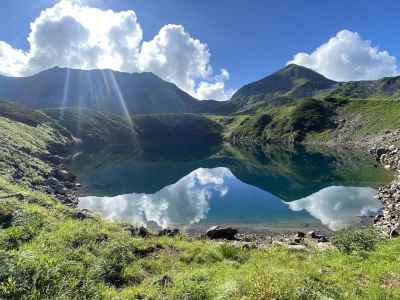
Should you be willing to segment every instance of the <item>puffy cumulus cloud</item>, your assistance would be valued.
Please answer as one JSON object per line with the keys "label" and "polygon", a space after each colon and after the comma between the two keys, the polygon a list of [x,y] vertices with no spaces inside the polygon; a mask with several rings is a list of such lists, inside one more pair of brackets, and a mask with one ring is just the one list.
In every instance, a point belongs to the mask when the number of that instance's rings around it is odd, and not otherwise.
{"label": "puffy cumulus cloud", "polygon": [[336,186],[332,186],[323,189],[302,199],[287,203],[290,209],[297,211],[305,210],[313,216],[321,221],[321,223],[327,226],[332,230],[339,230],[348,226],[357,225],[362,221],[362,217],[368,217],[375,214],[382,208],[382,204],[376,199],[376,189],[368,188]]}
{"label": "puffy cumulus cloud", "polygon": [[130,10],[118,12],[85,6],[79,1],[62,0],[52,7],[41,12],[40,16],[31,23],[31,31],[28,37],[30,48],[27,52],[15,49],[4,41],[0,41],[0,74],[15,76],[21,76],[30,75],[54,66],[67,67],[86,69],[104,68],[127,72],[150,71],[168,81],[172,82],[185,91],[202,99],[211,98],[219,100],[225,100],[230,97],[230,92],[225,92],[225,81],[229,79],[229,75],[226,70],[222,70],[220,75],[215,75],[210,63],[210,53],[207,45],[194,38],[179,25],[167,25],[161,28],[159,32],[152,40],[143,42],[143,33],[134,11]]}
{"label": "puffy cumulus cloud", "polygon": [[217,195],[221,197],[225,196],[228,191],[228,187],[225,183],[226,178],[234,176],[228,169],[224,168],[206,169],[201,168],[196,170],[184,177],[176,183],[165,187],[156,193],[152,194],[129,194],[112,197],[94,197],[92,196],[80,198],[80,207],[87,208],[100,213],[106,218],[115,220],[126,221],[144,225],[150,222],[154,222],[159,226],[164,228],[172,226],[192,225],[197,223],[206,218],[209,211],[209,202],[213,195]]}
{"label": "puffy cumulus cloud", "polygon": [[223,100],[230,99],[233,94],[234,94],[234,90],[230,89],[226,89],[225,84],[226,81],[229,80],[229,75],[230,77],[228,70],[222,69],[220,75],[216,76],[212,82],[201,82],[198,86],[195,96],[199,99],[208,99]]}
{"label": "puffy cumulus cloud", "polygon": [[25,67],[27,63],[27,57],[23,51],[15,49],[8,44],[4,42],[0,41],[0,75],[11,75],[20,74]]}
{"label": "puffy cumulus cloud", "polygon": [[177,85],[188,91],[192,90],[195,85],[195,81],[196,77],[207,77],[213,72],[209,64],[210,54],[206,44],[201,43],[199,40],[192,38],[181,25],[169,25],[163,26],[158,34],[151,41],[143,43],[140,58],[140,63],[142,68],[153,72],[167,80],[176,82]]}
{"label": "puffy cumulus cloud", "polygon": [[293,60],[287,63],[293,63],[310,68],[318,72],[331,79],[339,81],[366,80],[378,79],[387,76],[392,76],[397,74],[398,70],[396,58],[392,56],[386,51],[381,51],[378,47],[374,47],[371,41],[362,39],[358,33],[347,30],[342,30],[336,34],[336,36],[331,38],[327,43],[323,44],[310,54],[304,53],[299,53],[294,56]]}

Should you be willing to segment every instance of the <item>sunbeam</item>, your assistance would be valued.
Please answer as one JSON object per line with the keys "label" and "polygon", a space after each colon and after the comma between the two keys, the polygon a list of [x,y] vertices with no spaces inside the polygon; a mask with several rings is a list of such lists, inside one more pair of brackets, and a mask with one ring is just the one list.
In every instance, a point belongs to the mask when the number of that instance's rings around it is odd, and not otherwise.
{"label": "sunbeam", "polygon": [[109,75],[112,86],[116,93],[122,109],[123,109],[123,112],[126,118],[129,123],[131,130],[134,131],[133,128],[133,122],[129,112],[127,108],[126,103],[121,91],[118,83],[114,75],[113,71],[107,71],[107,72]]}
{"label": "sunbeam", "polygon": [[68,100],[68,94],[70,82],[70,70],[68,67],[66,70],[66,76],[63,91],[62,105],[60,111],[60,116],[59,116],[61,120],[64,118],[64,109]]}

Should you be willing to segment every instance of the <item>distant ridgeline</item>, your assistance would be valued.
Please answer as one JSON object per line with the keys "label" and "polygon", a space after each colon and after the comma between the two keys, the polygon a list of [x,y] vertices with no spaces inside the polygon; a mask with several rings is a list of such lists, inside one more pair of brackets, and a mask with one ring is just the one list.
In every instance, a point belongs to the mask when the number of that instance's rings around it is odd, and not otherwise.
{"label": "distant ridgeline", "polygon": [[[129,140],[139,141],[143,144],[166,141],[180,144],[213,143],[222,137],[238,142],[252,142],[256,140],[266,142],[355,142],[365,136],[374,135],[399,127],[400,77],[385,78],[375,81],[335,82],[309,69],[292,64],[260,80],[240,88],[229,101],[197,100],[171,83],[165,81],[151,73],[125,73],[108,70],[81,70],[62,68],[53,68],[29,77],[10,77],[0,76],[0,98],[34,109],[42,110],[75,136],[83,139],[89,144],[111,144]],[[137,117],[140,113],[148,116]],[[170,117],[162,114],[175,114]],[[197,117],[193,114],[204,114]]]}

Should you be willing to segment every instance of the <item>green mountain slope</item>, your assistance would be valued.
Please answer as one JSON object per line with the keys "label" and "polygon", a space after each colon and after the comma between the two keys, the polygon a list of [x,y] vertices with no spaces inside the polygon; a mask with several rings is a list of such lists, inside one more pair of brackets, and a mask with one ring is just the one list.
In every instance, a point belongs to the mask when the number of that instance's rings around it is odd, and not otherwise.
{"label": "green mountain slope", "polygon": [[36,111],[17,106],[11,103],[0,101],[0,175],[18,182],[22,182],[30,186],[34,186],[40,183],[49,175],[51,168],[51,163],[45,159],[53,152],[58,153],[69,146],[73,144],[71,136],[64,130],[58,127],[53,120],[40,111]]}
{"label": "green mountain slope", "polygon": [[94,110],[66,108],[68,109],[57,109],[45,110],[46,113],[56,120],[60,126],[64,127],[76,137],[82,141],[82,145],[87,149],[95,150],[113,147],[118,147],[123,150],[131,151],[135,152],[140,151],[151,151],[163,146],[166,151],[169,146],[173,152],[175,148],[196,147],[202,145],[211,145],[220,143],[222,130],[221,126],[208,118],[199,115],[191,114],[162,114],[140,115],[134,116],[128,119],[115,115]]}
{"label": "green mountain slope", "polygon": [[303,67],[292,64],[258,81],[246,85],[240,89],[232,96],[232,100],[240,110],[246,109],[258,104],[265,104],[284,103],[292,99],[296,99],[313,96],[321,90],[332,88],[336,83],[313,71],[304,67]]}
{"label": "green mountain slope", "polygon": [[346,82],[338,84],[334,90],[330,91],[329,96],[334,97],[338,97],[356,99],[368,99],[370,98],[377,99],[381,98],[393,100],[400,100],[400,76],[396,77],[387,77],[379,80],[371,81],[358,81]]}

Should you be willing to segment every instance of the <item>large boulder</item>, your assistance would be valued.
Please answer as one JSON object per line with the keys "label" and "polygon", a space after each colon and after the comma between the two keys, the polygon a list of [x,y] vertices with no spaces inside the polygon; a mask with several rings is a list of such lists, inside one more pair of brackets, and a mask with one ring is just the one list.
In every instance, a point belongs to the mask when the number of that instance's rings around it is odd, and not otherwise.
{"label": "large boulder", "polygon": [[207,230],[206,235],[209,239],[220,239],[235,240],[236,238],[235,236],[238,232],[238,230],[230,227],[217,226],[213,226]]}

